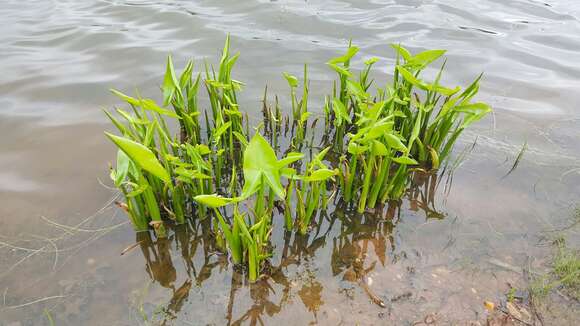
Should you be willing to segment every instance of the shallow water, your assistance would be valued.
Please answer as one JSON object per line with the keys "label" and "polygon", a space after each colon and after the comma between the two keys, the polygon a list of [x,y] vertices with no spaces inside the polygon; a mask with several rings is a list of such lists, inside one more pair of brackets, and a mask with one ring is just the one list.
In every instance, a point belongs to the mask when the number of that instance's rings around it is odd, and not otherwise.
{"label": "shallow water", "polygon": [[[580,5],[577,1],[427,0],[360,1],[353,4],[339,1],[187,1],[5,0],[0,3],[0,294],[0,325],[48,325],[47,313],[60,325],[123,325],[144,323],[144,317],[185,325],[263,322],[267,324],[411,324],[430,316],[445,324],[460,324],[485,319],[483,300],[499,301],[508,290],[507,283],[523,287],[522,266],[541,268],[550,249],[539,245],[546,231],[566,225],[580,194],[580,123],[580,63]],[[270,93],[288,94],[281,71],[300,74],[304,62],[309,64],[314,99],[320,100],[334,75],[323,63],[343,51],[350,38],[362,49],[354,66],[360,66],[365,57],[380,56],[380,68],[386,73],[392,68],[394,55],[388,43],[401,43],[415,51],[430,48],[449,49],[445,83],[465,85],[482,71],[486,73],[479,99],[490,103],[496,112],[462,137],[457,152],[477,140],[475,150],[456,171],[449,190],[442,184],[434,194],[433,204],[439,214],[427,213],[408,199],[391,219],[362,218],[340,210],[321,222],[319,233],[303,239],[276,233],[273,237],[279,254],[272,259],[272,278],[251,286],[244,283],[208,240],[196,236],[203,226],[179,230],[167,241],[141,239],[141,247],[120,255],[122,250],[135,242],[135,235],[120,212],[106,205],[115,193],[107,188],[107,165],[116,151],[101,132],[111,127],[100,110],[120,103],[107,90],[112,87],[129,92],[136,88],[143,94],[158,94],[166,55],[172,53],[178,67],[188,59],[216,61],[227,32],[232,33],[232,47],[242,53],[234,75],[247,84],[241,101],[257,122],[263,88],[268,83]],[[388,304],[384,309],[372,303],[358,282],[349,280],[349,271],[356,260],[362,260],[372,290]],[[517,169],[504,179],[525,140],[529,147]],[[82,229],[73,230],[61,225],[75,225],[88,218]],[[562,314],[555,324],[575,323]]]}

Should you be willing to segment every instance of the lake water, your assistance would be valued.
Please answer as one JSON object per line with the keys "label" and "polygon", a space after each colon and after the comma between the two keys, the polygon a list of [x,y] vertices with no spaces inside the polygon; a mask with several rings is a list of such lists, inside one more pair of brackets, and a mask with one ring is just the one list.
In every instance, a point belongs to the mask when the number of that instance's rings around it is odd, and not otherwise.
{"label": "lake water", "polygon": [[[551,252],[543,243],[548,231],[567,226],[580,197],[580,3],[574,0],[461,0],[287,1],[192,1],[2,0],[0,8],[0,325],[49,325],[49,315],[57,325],[144,325],[146,319],[180,325],[235,324],[408,325],[433,317],[440,324],[463,324],[485,320],[484,300],[499,302],[511,286],[526,287],[522,269],[543,270]],[[309,63],[313,110],[321,111],[321,100],[335,74],[323,63],[343,52],[350,38],[361,50],[353,66],[360,67],[365,57],[379,56],[378,72],[390,73],[395,57],[389,43],[400,43],[415,51],[436,48],[448,49],[445,83],[464,85],[485,71],[479,100],[491,103],[495,112],[466,133],[457,146],[456,154],[477,140],[474,150],[455,172],[450,188],[442,185],[435,191],[428,214],[421,202],[406,200],[391,219],[352,218],[347,214],[322,221],[320,231],[307,237],[291,237],[278,232],[272,236],[280,254],[272,258],[273,277],[252,285],[245,284],[209,240],[199,236],[199,228],[180,228],[169,239],[156,241],[138,236],[141,246],[120,255],[137,238],[125,218],[111,203],[114,193],[108,181],[108,162],[114,161],[115,149],[101,132],[112,129],[101,110],[121,103],[108,92],[109,87],[158,97],[166,55],[172,54],[177,67],[192,57],[200,68],[204,58],[216,62],[227,32],[231,34],[233,50],[242,52],[234,76],[247,84],[240,100],[257,123],[264,85],[285,100],[288,92],[282,71],[300,75],[303,63]],[[361,285],[346,278],[354,260],[362,260],[370,289],[387,303],[386,309],[373,304]],[[552,315],[555,324],[575,324],[578,320],[577,309]],[[516,170],[504,179],[525,141],[529,146]],[[571,243],[579,243],[578,233],[570,232]],[[377,73],[377,81],[387,77]]]}

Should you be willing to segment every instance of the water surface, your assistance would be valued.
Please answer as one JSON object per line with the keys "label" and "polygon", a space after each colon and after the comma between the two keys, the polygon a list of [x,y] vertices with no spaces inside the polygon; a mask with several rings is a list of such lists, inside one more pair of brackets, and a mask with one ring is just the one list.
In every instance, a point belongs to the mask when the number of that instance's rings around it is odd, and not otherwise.
{"label": "water surface", "polygon": [[[580,193],[580,119],[580,63],[580,4],[573,0],[498,0],[288,1],[187,1],[7,0],[0,2],[0,254],[0,325],[47,325],[46,309],[58,325],[142,325],[145,316],[171,324],[194,325],[237,323],[350,325],[355,323],[407,325],[433,315],[441,323],[461,324],[485,319],[483,300],[499,301],[508,290],[506,283],[525,287],[521,271],[524,266],[542,267],[550,250],[538,244],[546,231],[566,224]],[[486,72],[478,100],[490,102],[495,113],[471,129],[457,146],[457,152],[477,140],[475,150],[455,172],[450,190],[442,184],[434,193],[427,213],[420,194],[380,219],[339,209],[320,221],[319,230],[304,238],[276,232],[273,237],[278,253],[272,260],[272,278],[248,286],[208,239],[200,237],[202,224],[179,228],[167,241],[139,237],[141,246],[121,256],[120,252],[137,240],[122,214],[109,204],[114,193],[108,186],[107,166],[116,152],[101,132],[111,128],[100,110],[120,104],[107,90],[112,87],[131,93],[134,89],[158,98],[165,57],[171,53],[178,67],[191,57],[201,66],[204,58],[215,63],[226,35],[231,32],[233,49],[242,52],[234,75],[247,85],[240,102],[257,123],[263,86],[287,99],[282,70],[299,75],[305,62],[309,64],[314,103],[310,107],[320,112],[322,94],[327,93],[334,74],[323,63],[344,50],[350,38],[361,50],[355,68],[371,55],[381,58],[377,79],[384,82],[395,60],[388,43],[402,43],[413,51],[434,48],[448,49],[445,83],[465,85],[481,72]],[[361,260],[369,275],[372,290],[388,304],[386,309],[373,304],[359,283],[349,280],[349,270]],[[530,146],[517,170],[504,179],[524,141]],[[574,323],[561,315],[558,323]],[[75,230],[63,226],[77,225],[88,220]]]}

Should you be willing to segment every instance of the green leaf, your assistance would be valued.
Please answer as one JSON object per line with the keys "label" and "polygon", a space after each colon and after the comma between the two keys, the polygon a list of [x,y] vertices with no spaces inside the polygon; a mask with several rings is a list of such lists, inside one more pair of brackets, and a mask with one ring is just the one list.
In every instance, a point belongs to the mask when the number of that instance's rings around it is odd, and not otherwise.
{"label": "green leaf", "polygon": [[462,89],[458,86],[454,88],[453,89],[437,85],[437,86],[429,88],[433,91],[435,91],[443,95],[448,97],[453,95],[460,91]]}
{"label": "green leaf", "polygon": [[416,69],[420,70],[439,58],[447,51],[443,50],[428,50],[415,55],[411,58],[407,64],[412,66]]}
{"label": "green leaf", "polygon": [[261,182],[265,181],[278,197],[284,198],[285,192],[280,181],[280,167],[274,151],[268,142],[257,132],[249,143],[244,152],[243,168],[243,172],[245,180],[242,197],[246,198],[257,191],[259,187],[264,186]]}
{"label": "green leaf", "polygon": [[380,60],[376,57],[372,57],[364,61],[364,64],[367,65],[372,65]]}
{"label": "green leaf", "polygon": [[141,184],[139,185],[135,185],[134,190],[129,193],[125,196],[129,198],[135,197],[141,194],[146,190],[150,188],[150,185],[146,184]]}
{"label": "green leaf", "polygon": [[114,89],[110,89],[110,90],[112,93],[128,103],[136,107],[140,105],[140,101],[132,97],[126,95]]}
{"label": "green leaf", "polygon": [[345,63],[349,61],[359,51],[359,48],[355,46],[350,46],[347,50],[347,52],[342,56],[334,58],[328,61],[329,66],[330,65],[338,63]]}
{"label": "green leaf", "polygon": [[332,63],[328,63],[329,66],[334,70],[341,75],[345,76],[350,77],[352,76],[351,72],[346,68],[338,66],[338,65]]}
{"label": "green leaf", "polygon": [[445,96],[451,96],[459,91],[461,87],[457,87],[453,89],[437,85],[436,86],[428,84],[421,80],[417,78],[410,72],[402,66],[398,66],[396,68],[406,81],[419,88],[426,91],[435,91],[440,93]]}
{"label": "green leaf", "polygon": [[332,169],[318,169],[313,172],[308,176],[304,177],[303,180],[307,182],[322,181],[326,180],[336,175],[339,173],[338,169],[330,170]]}
{"label": "green leaf", "polygon": [[405,61],[409,61],[411,58],[411,53],[406,49],[403,46],[395,44],[391,44],[391,46]]}
{"label": "green leaf", "polygon": [[115,174],[114,182],[117,187],[121,187],[120,186],[123,182],[128,174],[130,161],[129,157],[121,150],[119,149],[117,153],[116,169]]}
{"label": "green leaf", "polygon": [[220,127],[214,130],[213,133],[212,137],[214,141],[218,141],[220,139],[221,135],[225,133],[230,127],[233,124],[231,123],[233,122],[229,121],[220,126]]}
{"label": "green leaf", "polygon": [[285,167],[280,169],[280,173],[283,177],[294,180],[297,179],[301,179],[301,176],[297,175],[297,171],[296,170],[292,168]]}
{"label": "green leaf", "polygon": [[181,88],[185,88],[185,87],[189,81],[190,82],[192,74],[193,68],[193,61],[191,60],[189,60],[185,68],[180,77],[179,84]]}
{"label": "green leaf", "polygon": [[345,120],[349,123],[351,123],[351,119],[348,113],[344,104],[338,98],[334,98],[332,104],[333,102],[332,107],[336,117],[336,125],[341,127],[343,120]]}
{"label": "green leaf", "polygon": [[429,90],[429,89],[428,85],[419,79],[415,77],[412,73],[402,66],[397,66],[396,68],[406,81],[415,86],[421,89],[425,90]]}
{"label": "green leaf", "polygon": [[225,206],[231,203],[236,202],[236,198],[228,198],[215,194],[212,194],[208,195],[198,195],[194,197],[194,200],[201,204],[202,204],[208,207],[215,208]]}
{"label": "green leaf", "polygon": [[307,121],[309,117],[311,114],[311,112],[305,111],[307,112],[303,112],[300,117],[300,121],[302,124]]}
{"label": "green leaf", "polygon": [[124,151],[131,160],[141,168],[156,176],[168,184],[171,180],[169,174],[161,164],[151,150],[141,144],[123,137],[116,136],[112,134],[105,132],[106,136],[110,138],[120,149]]}
{"label": "green leaf", "polygon": [[355,95],[360,98],[365,99],[369,96],[368,95],[364,90],[360,84],[352,81],[351,80],[347,80],[346,85],[347,85],[347,89],[350,94]]}
{"label": "green leaf", "polygon": [[374,155],[381,156],[385,156],[389,154],[389,152],[385,145],[379,141],[375,140],[373,140],[373,149]]}
{"label": "green leaf", "polygon": [[368,146],[364,146],[356,143],[356,142],[351,141],[348,145],[348,152],[354,155],[355,155],[363,153],[368,150]]}
{"label": "green leaf", "polygon": [[163,106],[169,105],[173,98],[174,93],[178,90],[179,84],[175,73],[171,56],[168,56],[167,60],[166,71],[162,87],[163,95]]}
{"label": "green leaf", "polygon": [[149,99],[143,99],[139,102],[143,108],[143,109],[156,112],[160,114],[179,119],[180,118],[175,112],[159,107],[153,100]]}
{"label": "green leaf", "polygon": [[233,132],[233,133],[236,138],[244,147],[248,145],[249,144],[245,136],[242,134],[236,131]]}
{"label": "green leaf", "polygon": [[278,167],[281,168],[285,167],[303,158],[304,154],[296,152],[291,152],[286,155],[286,157],[278,161],[277,164]]}
{"label": "green leaf", "polygon": [[178,167],[173,171],[177,174],[188,179],[211,179],[211,177],[210,176],[199,171],[195,170],[188,169],[184,167]]}
{"label": "green leaf", "polygon": [[294,76],[285,72],[283,72],[283,75],[284,77],[287,81],[290,87],[294,88],[298,86],[298,81],[297,77]]}
{"label": "green leaf", "polygon": [[365,130],[364,136],[362,139],[363,142],[378,138],[387,134],[392,131],[393,123],[392,121],[384,121],[382,122],[373,124],[368,130]]}
{"label": "green leaf", "polygon": [[193,148],[201,155],[206,155],[211,153],[211,151],[209,147],[207,145],[203,144],[198,144]]}
{"label": "green leaf", "polygon": [[417,161],[407,156],[403,156],[399,157],[393,158],[393,161],[400,164],[405,165],[417,165],[418,163]]}
{"label": "green leaf", "polygon": [[461,112],[469,113],[474,114],[478,114],[482,112],[484,112],[488,113],[492,111],[490,106],[488,104],[480,102],[476,102],[478,103],[473,103],[455,106],[454,110]]}
{"label": "green leaf", "polygon": [[395,149],[403,152],[407,151],[407,147],[403,144],[400,138],[392,134],[385,134],[384,136],[386,141],[389,146]]}

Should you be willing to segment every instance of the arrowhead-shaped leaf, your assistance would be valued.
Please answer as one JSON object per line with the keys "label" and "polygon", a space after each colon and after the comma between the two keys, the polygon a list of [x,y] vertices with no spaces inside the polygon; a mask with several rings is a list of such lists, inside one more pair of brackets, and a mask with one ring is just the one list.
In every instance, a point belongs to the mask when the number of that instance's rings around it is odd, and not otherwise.
{"label": "arrowhead-shaped leaf", "polygon": [[160,163],[152,151],[143,145],[132,140],[105,132],[106,136],[110,138],[131,160],[141,168],[156,176],[160,179],[167,183],[171,182],[170,176],[163,166]]}

